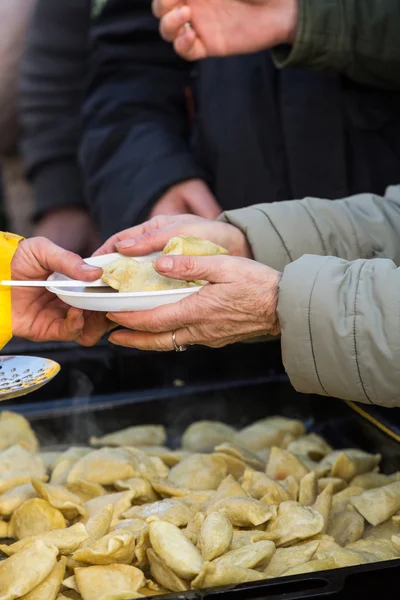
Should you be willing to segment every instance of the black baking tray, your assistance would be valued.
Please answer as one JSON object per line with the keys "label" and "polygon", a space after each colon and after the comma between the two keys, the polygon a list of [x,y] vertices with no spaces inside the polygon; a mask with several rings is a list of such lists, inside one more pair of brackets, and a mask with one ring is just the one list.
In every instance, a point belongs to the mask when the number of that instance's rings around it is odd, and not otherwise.
{"label": "black baking tray", "polygon": [[[250,378],[185,386],[181,388],[165,386],[148,390],[125,391],[115,394],[98,394],[19,404],[7,403],[7,409],[18,411],[28,417],[42,444],[50,448],[58,448],[66,445],[86,443],[89,436],[102,434],[134,424],[158,423],[167,426],[169,446],[178,446],[181,433],[192,422],[199,419],[217,419],[241,427],[265,416],[276,414],[302,419],[309,430],[321,433],[334,448],[355,447],[383,455],[382,470],[389,473],[400,469],[400,444],[359,415],[347,404],[335,399],[297,394],[283,374],[276,374],[251,380]],[[360,566],[314,574],[308,574],[210,590],[167,595],[171,598],[180,598],[190,600],[257,600],[262,598],[286,600],[313,598],[353,599],[364,596],[369,599],[378,594],[389,600],[396,598],[400,573],[400,560]]]}

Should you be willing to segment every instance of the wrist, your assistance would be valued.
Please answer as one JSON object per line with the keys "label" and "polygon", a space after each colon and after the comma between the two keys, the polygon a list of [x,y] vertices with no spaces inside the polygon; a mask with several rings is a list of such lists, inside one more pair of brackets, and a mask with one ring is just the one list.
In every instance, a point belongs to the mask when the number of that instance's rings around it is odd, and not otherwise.
{"label": "wrist", "polygon": [[299,13],[299,2],[302,0],[285,0],[281,2],[281,6],[277,20],[278,41],[276,45],[288,44],[292,45],[295,42],[297,30]]}
{"label": "wrist", "polygon": [[278,307],[279,287],[283,275],[282,273],[271,269],[271,274],[268,280],[268,297],[265,315],[267,326],[267,331],[269,335],[275,336],[279,335],[281,331],[277,307]]}

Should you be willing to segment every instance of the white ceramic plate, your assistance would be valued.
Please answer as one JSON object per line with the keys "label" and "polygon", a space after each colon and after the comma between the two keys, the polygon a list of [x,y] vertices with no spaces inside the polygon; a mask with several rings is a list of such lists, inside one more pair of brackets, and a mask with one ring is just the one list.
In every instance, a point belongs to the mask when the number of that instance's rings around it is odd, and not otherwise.
{"label": "white ceramic plate", "polygon": [[[157,307],[179,301],[193,293],[199,291],[200,287],[196,287],[177,289],[164,291],[119,293],[108,287],[90,288],[56,288],[51,286],[51,281],[58,281],[67,280],[68,278],[58,273],[53,273],[48,279],[49,283],[48,290],[58,296],[62,301],[71,306],[86,310],[106,312],[140,311],[153,309]],[[102,267],[122,256],[118,254],[115,253],[86,259],[84,260],[89,264]],[[135,257],[136,260],[143,261],[150,261],[159,256],[159,252],[143,257]]]}

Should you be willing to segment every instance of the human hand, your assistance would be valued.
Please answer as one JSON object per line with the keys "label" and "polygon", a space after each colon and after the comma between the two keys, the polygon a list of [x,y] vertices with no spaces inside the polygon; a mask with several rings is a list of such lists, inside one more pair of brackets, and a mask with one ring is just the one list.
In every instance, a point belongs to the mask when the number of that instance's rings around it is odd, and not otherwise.
{"label": "human hand", "polygon": [[125,230],[111,237],[95,252],[95,256],[117,251],[126,256],[136,256],[145,255],[162,250],[169,240],[177,235],[192,236],[209,240],[226,248],[231,255],[252,258],[252,252],[245,236],[240,229],[230,224],[219,221],[213,221],[190,215],[181,215],[177,216],[157,216],[144,223]]}
{"label": "human hand", "polygon": [[150,213],[150,217],[161,215],[171,215],[192,214],[209,219],[215,219],[221,214],[222,209],[205,183],[201,180],[190,180],[178,184],[170,188],[156,203]]}
{"label": "human hand", "polygon": [[175,332],[175,340],[178,345],[186,345],[199,344],[217,348],[249,338],[267,334],[276,335],[280,333],[277,311],[278,291],[281,273],[259,263],[247,259],[228,256],[205,257],[173,256],[165,256],[155,260],[155,268],[162,275],[178,279],[191,280],[206,280],[211,282],[195,293],[178,302],[166,305],[153,310],[109,314],[108,318],[115,323],[133,330],[118,330],[110,335],[109,341],[114,344],[145,350],[169,351],[174,349],[171,333]]}
{"label": "human hand", "polygon": [[[111,328],[111,324],[102,313],[96,313],[68,307],[53,294],[44,288],[12,287],[12,325],[13,335],[36,341],[75,341],[86,346],[94,345]],[[14,280],[45,280],[52,272],[57,271],[75,279],[80,279],[88,282],[93,281],[101,276],[101,269],[86,264],[80,257],[57,246],[45,238],[33,238],[20,242],[11,262],[11,275]]]}
{"label": "human hand", "polygon": [[86,210],[76,207],[66,207],[53,210],[44,215],[37,225],[34,232],[35,236],[47,238],[59,246],[82,256],[90,256],[94,250],[98,247],[100,240],[93,221],[90,215]]}
{"label": "human hand", "polygon": [[223,56],[256,52],[285,43],[293,43],[296,35],[298,15],[298,0],[153,0],[153,12],[160,20],[160,33],[165,40],[173,42],[175,50],[182,58],[192,61],[214,56]]}

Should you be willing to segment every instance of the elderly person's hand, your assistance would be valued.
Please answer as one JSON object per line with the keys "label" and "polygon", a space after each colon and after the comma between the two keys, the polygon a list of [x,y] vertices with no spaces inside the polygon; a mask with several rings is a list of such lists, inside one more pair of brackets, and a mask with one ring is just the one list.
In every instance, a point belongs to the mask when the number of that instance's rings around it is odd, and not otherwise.
{"label": "elderly person's hand", "polygon": [[277,311],[278,291],[281,274],[273,269],[251,260],[229,256],[204,257],[174,256],[164,256],[155,260],[155,268],[162,275],[179,279],[211,281],[198,292],[178,302],[160,307],[151,311],[119,313],[108,314],[109,319],[118,324],[133,330],[118,330],[110,335],[109,340],[114,344],[146,350],[170,351],[174,349],[173,332],[175,332],[175,341],[178,346],[197,344],[213,347],[220,347],[243,340],[267,334],[276,335],[280,333]]}
{"label": "elderly person's hand", "polygon": [[180,235],[197,237],[209,240],[226,248],[231,255],[252,258],[251,249],[244,234],[236,227],[230,224],[218,221],[213,221],[192,215],[180,215],[178,216],[157,216],[144,223],[125,230],[111,237],[95,252],[95,256],[117,251],[127,256],[141,256],[162,250],[172,237]]}
{"label": "elderly person's hand", "polygon": [[[102,313],[93,313],[69,307],[60,301],[55,295],[43,288],[12,287],[12,325],[13,335],[36,341],[47,341],[51,340],[68,341],[75,341],[86,346],[95,344],[110,328],[111,324]],[[101,276],[101,269],[86,264],[80,257],[57,246],[45,238],[32,238],[20,242],[11,262],[11,271],[12,279],[19,280],[45,280],[54,270],[72,278],[90,282]]]}
{"label": "elderly person's hand", "polygon": [[153,0],[153,13],[160,18],[160,33],[165,40],[173,42],[176,52],[187,60],[197,60],[212,56],[223,56],[255,52],[281,44],[293,42],[296,34],[298,14],[298,0]]}

